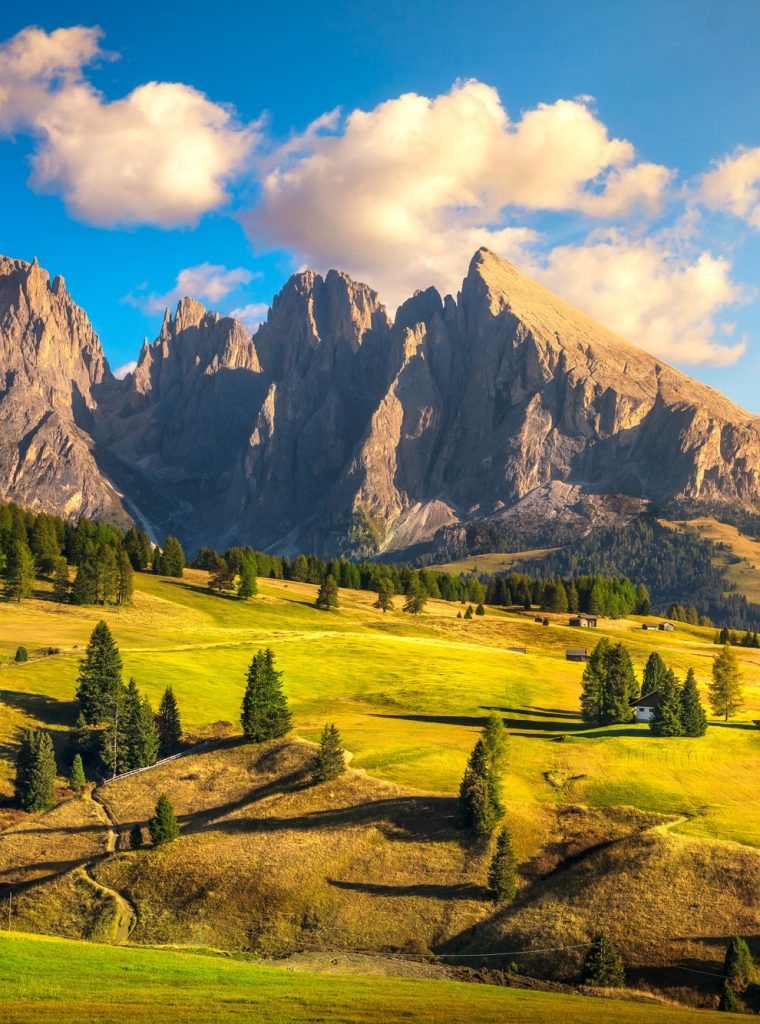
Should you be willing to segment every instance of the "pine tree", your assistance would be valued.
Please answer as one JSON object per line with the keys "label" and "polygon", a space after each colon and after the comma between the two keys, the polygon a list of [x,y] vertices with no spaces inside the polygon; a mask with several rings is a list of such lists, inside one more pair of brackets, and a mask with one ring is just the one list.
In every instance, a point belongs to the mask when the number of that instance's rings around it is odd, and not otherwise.
{"label": "pine tree", "polygon": [[500,802],[498,779],[493,767],[493,761],[485,740],[481,737],[476,743],[470,756],[460,787],[458,810],[458,818],[461,826],[479,835],[486,835],[491,833],[503,816],[503,809]]}
{"label": "pine tree", "polygon": [[77,564],[77,571],[71,590],[70,599],[73,604],[80,605],[95,604],[98,599],[98,575],[94,552],[81,556]]}
{"label": "pine tree", "polygon": [[468,605],[465,611],[464,615],[464,619],[469,620],[473,619],[473,609],[471,605]]}
{"label": "pine tree", "polygon": [[9,599],[19,602],[32,596],[35,579],[33,556],[28,546],[24,541],[17,539],[11,542],[6,555],[5,577],[6,581],[6,594]]}
{"label": "pine tree", "polygon": [[14,657],[14,661],[17,663],[27,662],[29,659],[27,648],[23,645],[19,645],[15,653]]}
{"label": "pine tree", "polygon": [[85,757],[89,754],[92,746],[93,734],[84,717],[83,713],[79,711],[72,734],[72,746],[75,752]]}
{"label": "pine tree", "polygon": [[727,1012],[738,1014],[742,1012],[742,1006],[737,996],[728,979],[724,979],[722,984],[718,1007],[718,1011]]}
{"label": "pine tree", "polygon": [[315,604],[317,608],[324,610],[330,610],[339,608],[339,601],[338,588],[335,579],[332,575],[328,575],[320,587],[318,593]]}
{"label": "pine tree", "polygon": [[517,868],[509,828],[503,827],[498,835],[488,874],[488,885],[493,899],[497,902],[507,902],[513,899],[517,891]]}
{"label": "pine tree", "polygon": [[661,656],[656,652],[651,652],[644,668],[641,691],[641,696],[648,695],[659,689],[667,674],[667,667]]}
{"label": "pine tree", "polygon": [[672,670],[667,670],[659,685],[660,700],[654,710],[653,715],[649,723],[651,731],[657,736],[664,737],[677,737],[683,735],[681,696],[681,688]]}
{"label": "pine tree", "polygon": [[246,739],[253,742],[262,742],[280,737],[286,734],[291,728],[291,717],[288,707],[287,699],[282,691],[281,677],[282,673],[275,670],[273,651],[268,647],[266,650],[260,649],[253,659],[248,672],[248,679],[241,712],[241,722]]}
{"label": "pine tree", "polygon": [[615,723],[630,721],[632,714],[630,703],[638,690],[629,652],[622,643],[613,645],[604,637],[596,646],[586,667],[582,678],[581,713],[584,721],[591,725],[603,726]]}
{"label": "pine tree", "polygon": [[333,780],[346,771],[345,759],[340,736],[337,727],[333,724],[326,724],[321,735],[319,750],[317,754],[313,775],[313,782],[320,783]]}
{"label": "pine tree", "polygon": [[117,556],[114,548],[110,545],[103,544],[98,548],[95,558],[96,580],[96,603],[104,605],[116,602],[117,598],[119,579]]}
{"label": "pine tree", "polygon": [[55,801],[55,779],[57,770],[52,740],[47,731],[27,730],[23,735],[16,762],[15,795],[21,808],[30,812],[44,810],[52,806]]}
{"label": "pine tree", "polygon": [[78,752],[74,757],[69,777],[69,787],[76,792],[81,792],[84,788],[86,784],[86,778],[84,772],[83,764],[81,755]]}
{"label": "pine tree", "polygon": [[161,566],[162,574],[169,577],[178,578],[182,578],[186,561],[183,549],[178,539],[172,536],[167,536],[161,558]]}
{"label": "pine tree", "polygon": [[124,697],[120,717],[119,730],[116,740],[123,753],[119,763],[119,770],[129,771],[154,764],[158,756],[159,740],[155,718],[148,702],[140,693],[134,678],[130,678]]}
{"label": "pine tree", "polygon": [[162,697],[156,719],[159,741],[159,757],[169,757],[180,750],[182,732],[180,714],[177,702],[172,687],[168,685]]}
{"label": "pine tree", "polygon": [[91,725],[112,719],[116,703],[123,687],[121,676],[122,663],[117,646],[105,621],[101,620],[94,629],[87,647],[85,658],[81,661],[76,696],[86,722]]}
{"label": "pine tree", "polygon": [[179,828],[172,804],[167,794],[160,795],[156,805],[154,816],[150,820],[148,825],[153,845],[158,846],[176,839],[179,835]]}
{"label": "pine tree", "polygon": [[56,559],[53,577],[53,600],[60,603],[67,603],[70,595],[70,589],[69,570],[67,562],[63,556]]}
{"label": "pine tree", "polygon": [[479,616],[485,616],[485,610],[484,606],[482,602],[479,602],[475,610],[475,614]]}
{"label": "pine tree", "polygon": [[238,585],[238,596],[243,600],[247,600],[255,596],[258,592],[257,575],[257,566],[255,560],[251,555],[242,559],[240,570],[240,577]]}
{"label": "pine tree", "polygon": [[693,668],[689,668],[680,695],[680,716],[684,736],[699,737],[705,734],[707,727],[707,717],[701,702]]}
{"label": "pine tree", "polygon": [[650,594],[647,586],[643,583],[639,583],[636,588],[636,596],[635,613],[642,616],[646,616],[651,615],[652,609]]}
{"label": "pine tree", "polygon": [[724,973],[728,982],[734,991],[744,991],[752,981],[753,959],[745,939],[735,935],[730,941],[726,951],[724,965]]}
{"label": "pine tree", "polygon": [[134,571],[128,554],[126,550],[122,548],[118,553],[117,566],[117,571],[118,577],[116,595],[116,603],[119,605],[126,605],[131,604],[134,590]]}
{"label": "pine tree", "polygon": [[425,607],[427,600],[427,594],[421,581],[418,574],[414,574],[410,580],[405,603],[403,609],[404,611],[414,615],[421,614]]}
{"label": "pine tree", "polygon": [[589,986],[603,988],[619,988],[625,986],[625,975],[621,955],[605,931],[598,931],[592,938],[592,942],[585,961],[582,973],[582,981]]}
{"label": "pine tree", "polygon": [[393,610],[393,600],[395,589],[391,580],[387,577],[381,577],[377,586],[377,598],[375,602],[374,607],[378,608],[385,612],[389,610]]}
{"label": "pine tree", "polygon": [[743,705],[741,678],[737,659],[729,643],[725,643],[721,653],[714,658],[712,669],[712,680],[709,686],[710,699],[713,711],[717,715],[724,716],[726,722]]}

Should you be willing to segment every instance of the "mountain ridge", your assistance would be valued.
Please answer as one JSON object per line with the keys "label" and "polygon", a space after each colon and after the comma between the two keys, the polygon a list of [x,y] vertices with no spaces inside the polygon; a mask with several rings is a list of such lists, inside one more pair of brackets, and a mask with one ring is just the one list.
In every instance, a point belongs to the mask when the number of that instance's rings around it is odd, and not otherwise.
{"label": "mountain ridge", "polygon": [[0,366],[7,385],[0,393],[0,495],[63,514],[138,519],[157,535],[175,532],[191,547],[249,542],[262,549],[367,555],[424,549],[445,532],[528,514],[583,530],[596,523],[616,522],[678,497],[760,509],[760,418],[602,327],[485,248],[476,251],[456,299],[429,287],[402,303],[392,321],[375,290],[339,271],[294,273],[274,299],[267,318],[252,338],[238,321],[212,312],[191,297],[182,298],[153,343],[144,343],[135,369],[120,382],[113,377],[96,333],[59,276],[51,280],[38,264],[0,257]]}

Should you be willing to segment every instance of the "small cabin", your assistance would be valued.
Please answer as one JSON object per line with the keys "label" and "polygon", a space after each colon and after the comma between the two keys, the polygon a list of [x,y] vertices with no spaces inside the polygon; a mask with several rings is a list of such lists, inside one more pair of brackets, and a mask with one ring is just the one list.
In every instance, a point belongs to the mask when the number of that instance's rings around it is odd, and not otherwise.
{"label": "small cabin", "polygon": [[658,628],[661,631],[674,631],[676,626],[671,622],[660,622]]}
{"label": "small cabin", "polygon": [[644,695],[632,703],[635,716],[636,723],[647,723],[651,721],[654,715],[654,711],[662,699],[659,691],[656,690]]}
{"label": "small cabin", "polygon": [[643,623],[641,628],[646,631],[650,631],[651,630],[656,631],[660,628],[657,624],[651,623]]}
{"label": "small cabin", "polygon": [[569,619],[569,625],[571,626],[583,628],[596,628],[598,621],[597,616],[587,615],[582,613]]}
{"label": "small cabin", "polygon": [[587,662],[591,659],[586,649],[566,649],[566,660],[578,662]]}

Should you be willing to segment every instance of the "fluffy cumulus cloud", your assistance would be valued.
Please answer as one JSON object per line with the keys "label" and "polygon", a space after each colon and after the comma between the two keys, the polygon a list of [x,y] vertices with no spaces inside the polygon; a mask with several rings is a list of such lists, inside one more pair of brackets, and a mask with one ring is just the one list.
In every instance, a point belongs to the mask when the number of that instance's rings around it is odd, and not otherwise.
{"label": "fluffy cumulus cloud", "polygon": [[732,325],[720,321],[720,316],[725,307],[743,300],[746,296],[730,279],[731,263],[701,251],[690,258],[674,244],[671,235],[646,239],[631,238],[616,230],[594,233],[584,244],[555,247],[543,260],[528,268],[536,279],[620,335],[660,357],[688,364],[731,365],[745,352],[747,342],[721,343],[720,338],[732,333]]}
{"label": "fluffy cumulus cloud", "polygon": [[754,228],[760,230],[760,146],[749,149],[741,149],[720,161],[711,171],[703,176],[701,186],[701,200],[711,209],[730,213],[743,219]]}
{"label": "fluffy cumulus cloud", "polygon": [[0,129],[6,133],[29,132],[36,138],[31,183],[37,189],[62,195],[70,213],[78,219],[104,226],[145,223],[168,227],[195,222],[205,212],[220,207],[228,200],[227,185],[244,167],[256,140],[256,127],[238,125],[230,108],[214,103],[193,87],[176,83],[150,82],[137,88],[123,98],[108,102],[84,77],[83,68],[96,59],[107,57],[101,50],[99,29],[76,27],[47,33],[37,28],[27,28],[0,47]]}
{"label": "fluffy cumulus cloud", "polygon": [[136,369],[137,365],[137,361],[133,360],[120,366],[113,371],[116,378],[122,380]]}
{"label": "fluffy cumulus cloud", "polygon": [[301,260],[321,267],[340,265],[369,279],[391,303],[402,299],[412,287],[434,284],[445,289],[454,288],[472,251],[483,243],[516,258],[536,237],[529,227],[506,224],[504,211],[575,211],[590,217],[622,217],[637,211],[658,211],[674,172],[657,164],[637,163],[632,144],[612,137],[584,100],[564,100],[539,106],[512,122],[495,89],[474,80],[456,83],[448,93],[432,98],[409,93],[383,103],[369,111],[355,110],[346,117],[328,116],[273,154],[258,205],[245,217],[248,230],[258,244],[288,247]]}
{"label": "fluffy cumulus cloud", "polygon": [[269,308],[267,303],[252,302],[241,306],[233,308],[226,314],[243,323],[246,328],[252,333],[263,323],[266,318]]}
{"label": "fluffy cumulus cloud", "polygon": [[123,301],[149,314],[163,312],[167,307],[171,307],[182,298],[188,296],[207,302],[217,308],[224,298],[253,279],[253,273],[244,268],[229,269],[224,266],[204,263],[195,266],[182,269],[177,275],[174,286],[167,292],[161,294],[142,292],[130,293],[124,297]]}

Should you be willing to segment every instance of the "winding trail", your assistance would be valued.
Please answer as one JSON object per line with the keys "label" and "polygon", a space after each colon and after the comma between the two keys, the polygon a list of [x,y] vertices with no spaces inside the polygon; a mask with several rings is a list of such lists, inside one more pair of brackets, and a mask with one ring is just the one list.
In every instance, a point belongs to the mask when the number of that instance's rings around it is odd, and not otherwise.
{"label": "winding trail", "polygon": [[113,944],[121,944],[127,941],[138,920],[136,907],[120,892],[102,884],[92,875],[92,868],[118,851],[120,843],[120,830],[107,805],[95,790],[86,789],[85,798],[91,801],[101,822],[107,826],[106,848],[103,853],[83,864],[80,870],[81,876],[99,895],[111,897],[117,907],[112,940]]}

